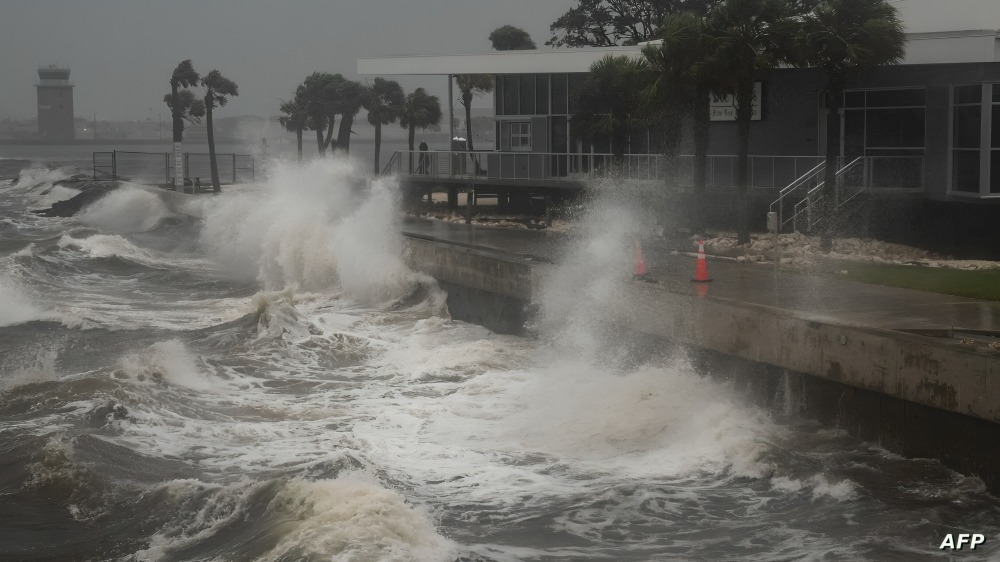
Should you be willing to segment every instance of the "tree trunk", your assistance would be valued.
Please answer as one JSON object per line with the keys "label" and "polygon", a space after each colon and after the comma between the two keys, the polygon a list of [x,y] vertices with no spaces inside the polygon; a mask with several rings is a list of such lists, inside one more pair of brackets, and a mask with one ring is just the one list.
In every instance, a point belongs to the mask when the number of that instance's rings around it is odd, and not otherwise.
{"label": "tree trunk", "polygon": [[323,132],[322,128],[316,128],[316,133],[318,152],[320,156],[325,156],[325,148],[324,143]]}
{"label": "tree trunk", "polygon": [[698,86],[695,93],[694,110],[694,160],[693,187],[698,192],[703,192],[706,186],[707,162],[707,156],[710,138],[710,119],[711,111],[710,100],[711,90],[705,86]]}
{"label": "tree trunk", "polygon": [[301,162],[303,154],[303,129],[299,127],[296,131],[297,145],[297,153],[298,161]]}
{"label": "tree trunk", "polygon": [[[326,148],[330,148],[331,141],[333,137],[333,132],[334,126],[335,116],[331,116],[329,120],[327,133],[324,142],[323,140],[324,154],[326,149]],[[331,147],[331,156],[333,156],[335,151]]]}
{"label": "tree trunk", "polygon": [[415,124],[411,123],[408,129],[408,141],[409,159],[408,169],[410,174],[413,174],[413,155],[415,143],[415,131],[416,127]]}
{"label": "tree trunk", "polygon": [[339,126],[337,140],[337,149],[349,154],[350,150],[350,138],[354,115],[345,114],[341,117],[341,121]]}
{"label": "tree trunk", "polygon": [[820,230],[821,237],[820,246],[821,250],[828,252],[832,249],[833,241],[834,217],[838,203],[837,182],[836,174],[839,166],[841,131],[840,107],[844,89],[835,81],[831,81],[826,97],[826,118],[827,122],[826,141],[826,165],[824,169],[824,180],[822,194],[819,203],[820,216],[824,223]]}
{"label": "tree trunk", "polygon": [[213,104],[206,98],[206,124],[209,150],[211,179],[214,192],[221,192],[214,138],[213,117]]}
{"label": "tree trunk", "polygon": [[381,132],[382,126],[380,122],[375,125],[375,142],[374,165],[374,175],[378,176],[380,171],[379,166],[379,158],[381,138]]}
{"label": "tree trunk", "polygon": [[750,244],[749,219],[750,208],[748,174],[750,125],[751,125],[754,84],[753,80],[749,80],[739,86],[736,96],[737,107],[736,112],[739,141],[736,175],[736,181],[738,193],[738,236],[737,245]]}
{"label": "tree trunk", "polygon": [[181,145],[183,130],[183,122],[181,117],[179,104],[178,85],[175,81],[171,80],[171,100],[172,128],[174,159],[174,166],[175,166],[173,183],[176,191],[183,191],[183,183],[184,177],[182,149]]}

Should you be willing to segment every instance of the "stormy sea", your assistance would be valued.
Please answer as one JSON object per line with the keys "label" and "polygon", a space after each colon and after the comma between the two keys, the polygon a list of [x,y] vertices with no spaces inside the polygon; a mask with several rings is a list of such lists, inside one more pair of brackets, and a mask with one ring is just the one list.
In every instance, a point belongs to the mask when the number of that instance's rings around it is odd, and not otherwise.
{"label": "stormy sea", "polygon": [[[173,213],[152,188],[126,184],[67,218],[31,214],[77,194],[73,182],[60,181],[88,171],[25,158],[0,164],[0,560],[242,561],[811,560],[974,560],[1000,558],[1000,503],[974,475],[957,474],[933,460],[906,459],[838,431],[753,406],[725,381],[698,374],[683,349],[640,354],[605,324],[607,296],[628,280],[627,222],[611,207],[585,212],[541,298],[529,337],[514,337],[449,319],[445,294],[431,278],[406,268],[396,187],[391,179],[368,182],[354,163],[336,160],[275,164],[268,181],[201,196],[201,218]],[[938,549],[948,533],[982,533],[986,543],[962,553]]]}

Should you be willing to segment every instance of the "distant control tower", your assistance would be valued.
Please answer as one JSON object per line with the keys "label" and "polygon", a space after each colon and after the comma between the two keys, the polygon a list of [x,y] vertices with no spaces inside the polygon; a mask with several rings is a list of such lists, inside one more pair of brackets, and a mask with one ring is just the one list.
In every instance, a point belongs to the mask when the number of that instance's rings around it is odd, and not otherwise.
{"label": "distant control tower", "polygon": [[43,139],[50,141],[59,141],[74,140],[75,136],[74,125],[73,84],[69,82],[70,69],[52,65],[45,68],[38,68],[38,74],[41,81],[36,85],[37,91],[37,114],[38,130]]}

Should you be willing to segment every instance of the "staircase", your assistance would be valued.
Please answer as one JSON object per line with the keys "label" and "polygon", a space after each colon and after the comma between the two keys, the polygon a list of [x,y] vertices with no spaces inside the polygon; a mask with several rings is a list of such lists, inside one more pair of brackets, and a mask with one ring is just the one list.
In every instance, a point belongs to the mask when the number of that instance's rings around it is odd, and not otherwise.
{"label": "staircase", "polygon": [[835,175],[836,183],[833,192],[833,202],[830,202],[822,180],[824,174],[826,163],[821,163],[781,190],[778,197],[770,206],[770,211],[777,214],[777,224],[778,232],[789,230],[807,233],[815,232],[818,228],[829,221],[854,215],[863,205],[870,186],[867,157],[858,157],[837,170]]}

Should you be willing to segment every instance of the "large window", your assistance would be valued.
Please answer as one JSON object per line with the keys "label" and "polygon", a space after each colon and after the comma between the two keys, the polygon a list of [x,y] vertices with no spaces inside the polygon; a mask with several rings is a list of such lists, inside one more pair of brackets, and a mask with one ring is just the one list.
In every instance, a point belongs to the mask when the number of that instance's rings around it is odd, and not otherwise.
{"label": "large window", "polygon": [[520,151],[530,151],[532,146],[531,139],[531,122],[512,122],[510,125],[510,146],[511,150]]}
{"label": "large window", "polygon": [[992,84],[991,125],[990,176],[990,194],[1000,194],[1000,84]]}
{"label": "large window", "polygon": [[846,156],[922,156],[925,145],[925,89],[897,89],[890,90],[850,91],[845,93],[844,147]]}
{"label": "large window", "polygon": [[980,193],[981,180],[983,88],[981,84],[958,86],[953,88],[952,139],[952,188],[956,191],[970,193]]}

